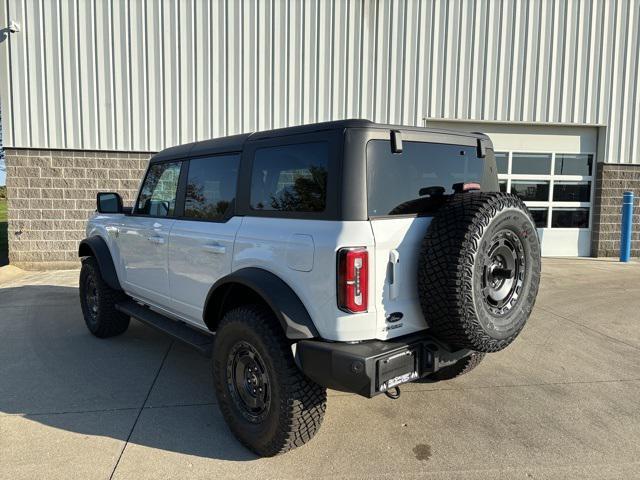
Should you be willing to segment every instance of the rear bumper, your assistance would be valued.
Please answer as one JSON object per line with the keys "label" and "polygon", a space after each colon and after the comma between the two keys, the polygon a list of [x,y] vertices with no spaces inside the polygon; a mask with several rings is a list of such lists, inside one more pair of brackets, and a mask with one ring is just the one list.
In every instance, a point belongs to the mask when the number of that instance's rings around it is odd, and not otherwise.
{"label": "rear bumper", "polygon": [[319,340],[301,340],[296,345],[296,361],[303,372],[311,379],[322,386],[341,391],[354,393],[367,397],[372,397],[400,384],[417,380],[452,364],[470,354],[471,350],[461,350],[453,351],[446,345],[424,332],[417,333],[385,341],[374,340],[353,344],[341,342],[330,342]]}

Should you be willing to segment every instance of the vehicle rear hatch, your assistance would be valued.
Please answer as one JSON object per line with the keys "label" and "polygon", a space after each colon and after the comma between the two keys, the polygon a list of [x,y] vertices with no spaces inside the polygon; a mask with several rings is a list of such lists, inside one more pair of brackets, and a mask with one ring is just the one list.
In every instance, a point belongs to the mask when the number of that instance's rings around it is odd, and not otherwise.
{"label": "vehicle rear hatch", "polygon": [[367,165],[367,209],[375,241],[375,250],[372,263],[374,284],[370,289],[371,300],[377,313],[378,338],[383,339],[403,335],[426,328],[428,324],[422,313],[419,300],[417,273],[421,244],[433,217],[448,196],[465,184],[478,183],[483,190],[495,191],[498,187],[493,150],[483,148],[491,142],[480,145],[476,137],[457,137],[462,140],[459,144],[406,141],[400,143],[402,151],[393,152],[391,140],[372,139],[366,145]]}

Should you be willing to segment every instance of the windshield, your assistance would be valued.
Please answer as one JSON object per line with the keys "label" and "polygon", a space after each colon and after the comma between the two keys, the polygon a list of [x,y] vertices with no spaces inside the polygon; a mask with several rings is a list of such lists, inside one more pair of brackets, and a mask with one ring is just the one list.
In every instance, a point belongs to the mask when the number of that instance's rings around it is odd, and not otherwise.
{"label": "windshield", "polygon": [[414,214],[431,214],[443,203],[444,195],[453,193],[455,184],[470,182],[481,183],[484,170],[484,160],[477,157],[477,148],[469,146],[404,141],[402,153],[392,153],[389,140],[370,140],[367,145],[367,167],[368,213],[370,217],[380,216]]}

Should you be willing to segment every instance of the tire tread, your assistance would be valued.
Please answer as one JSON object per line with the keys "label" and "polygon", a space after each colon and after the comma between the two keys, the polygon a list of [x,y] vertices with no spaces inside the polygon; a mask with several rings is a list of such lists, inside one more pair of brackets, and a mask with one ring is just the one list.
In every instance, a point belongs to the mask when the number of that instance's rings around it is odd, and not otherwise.
{"label": "tire tread", "polygon": [[[521,322],[520,328],[506,339],[494,339],[483,329],[478,320],[473,301],[473,277],[474,255],[478,251],[483,232],[500,210],[510,207],[521,210],[535,228],[535,224],[523,201],[514,195],[498,192],[471,192],[452,196],[433,220],[422,242],[418,270],[418,290],[422,310],[432,330],[438,337],[454,346],[484,352],[500,351],[512,342],[524,326],[525,322]],[[527,299],[523,302],[524,314],[528,317],[534,305],[539,283],[540,270],[539,259],[531,265],[532,280]]]}

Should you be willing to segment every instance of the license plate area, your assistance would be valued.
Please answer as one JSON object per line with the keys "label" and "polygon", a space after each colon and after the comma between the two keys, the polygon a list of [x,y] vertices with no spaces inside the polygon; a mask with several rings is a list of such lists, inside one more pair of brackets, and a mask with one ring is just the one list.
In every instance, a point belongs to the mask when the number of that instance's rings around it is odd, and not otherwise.
{"label": "license plate area", "polygon": [[410,348],[377,360],[376,369],[376,387],[379,392],[384,392],[398,385],[412,381],[418,378],[418,371],[419,361],[417,348]]}

